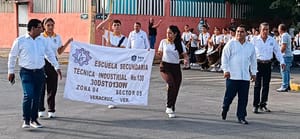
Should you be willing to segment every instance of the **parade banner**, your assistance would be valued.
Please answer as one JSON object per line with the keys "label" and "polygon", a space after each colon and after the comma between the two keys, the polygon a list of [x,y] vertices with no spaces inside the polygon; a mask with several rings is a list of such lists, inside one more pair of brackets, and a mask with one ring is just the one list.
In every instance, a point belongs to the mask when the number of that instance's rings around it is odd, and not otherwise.
{"label": "parade banner", "polygon": [[74,41],[71,44],[71,48],[69,56],[69,61],[66,81],[64,93],[64,98],[80,101],[99,104],[110,105],[147,105],[151,72],[154,55],[154,50],[136,49],[106,47],[82,43]]}

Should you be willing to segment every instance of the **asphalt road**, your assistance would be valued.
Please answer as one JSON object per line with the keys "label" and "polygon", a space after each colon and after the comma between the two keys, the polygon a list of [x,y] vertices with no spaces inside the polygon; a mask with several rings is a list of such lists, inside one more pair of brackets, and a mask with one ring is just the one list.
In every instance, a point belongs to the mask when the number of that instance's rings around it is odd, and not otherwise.
{"label": "asphalt road", "polygon": [[[209,72],[202,72],[196,69],[183,71],[183,80],[176,107],[177,118],[169,119],[164,112],[166,97],[165,85],[160,76],[158,66],[153,65],[149,96],[149,106],[120,106],[116,109],[107,109],[106,106],[67,100],[63,98],[64,83],[67,65],[62,66],[64,73],[64,79],[59,81],[59,85],[57,97],[57,118],[53,119],[44,118],[39,120],[45,128],[37,129],[21,129],[22,119],[21,103],[23,95],[21,91],[21,84],[18,75],[15,86],[11,86],[6,79],[7,75],[7,58],[0,58],[0,84],[1,88],[0,95],[0,139],[172,139],[253,139],[300,139],[300,92],[278,93],[274,90],[279,87],[281,79],[277,71],[273,72],[268,105],[272,112],[268,113],[254,114],[251,112],[252,108],[253,92],[253,84],[251,84],[248,107],[247,108],[249,125],[242,125],[236,122],[236,108],[237,98],[232,104],[226,121],[221,120],[220,114],[225,87],[224,86],[224,80],[221,73]],[[295,68],[292,72],[292,78],[296,81],[300,81],[300,68]]]}

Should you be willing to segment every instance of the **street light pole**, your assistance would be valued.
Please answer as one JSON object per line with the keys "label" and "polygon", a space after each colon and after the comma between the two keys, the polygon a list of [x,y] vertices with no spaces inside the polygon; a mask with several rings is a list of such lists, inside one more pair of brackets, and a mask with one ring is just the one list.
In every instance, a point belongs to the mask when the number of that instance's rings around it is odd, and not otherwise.
{"label": "street light pole", "polygon": [[89,11],[89,20],[90,24],[89,29],[89,41],[91,44],[95,44],[95,23],[96,7],[96,0],[90,0]]}

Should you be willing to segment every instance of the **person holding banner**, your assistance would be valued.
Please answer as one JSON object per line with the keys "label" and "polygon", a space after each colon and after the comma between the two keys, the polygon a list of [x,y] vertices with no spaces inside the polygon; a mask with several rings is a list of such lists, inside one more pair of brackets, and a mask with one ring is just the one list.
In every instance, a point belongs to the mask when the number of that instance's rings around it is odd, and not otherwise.
{"label": "person holding banner", "polygon": [[45,75],[44,68],[45,62],[44,57],[54,66],[57,73],[60,77],[60,79],[62,78],[60,69],[59,68],[59,64],[55,57],[55,55],[48,44],[48,41],[39,35],[42,31],[42,25],[40,20],[36,19],[31,19],[27,25],[27,29],[28,33],[19,37],[14,41],[13,45],[9,54],[8,63],[8,79],[13,85],[15,76],[14,71],[15,73],[15,66],[17,59],[20,67],[20,77],[22,84],[24,97],[23,98],[23,118],[24,122],[21,128],[31,128],[29,127],[37,128],[41,128],[42,126],[38,121],[38,109],[40,96],[45,80]]}
{"label": "person holding banner", "polygon": [[[45,86],[43,88],[42,93],[40,97],[39,110],[38,116],[41,117],[46,117],[46,115],[44,103],[45,94],[46,88],[47,90],[47,95],[48,113],[48,117],[50,118],[54,118],[55,116],[55,98],[57,90],[58,80],[58,76],[54,68],[46,58],[45,61],[45,66],[44,66],[46,78]],[[44,28],[44,32],[40,36],[44,38],[49,42],[51,49],[55,55],[56,54],[62,54],[69,44],[73,39],[73,38],[68,39],[68,40],[63,46],[62,41],[60,35],[59,35],[54,32],[54,28],[55,22],[52,18],[45,18],[42,23]],[[56,56],[57,59],[57,55]]]}
{"label": "person holding banner", "polygon": [[169,118],[175,118],[175,105],[179,90],[182,79],[182,75],[180,65],[180,56],[181,54],[184,58],[184,62],[185,66],[188,66],[189,60],[185,46],[181,40],[181,35],[179,30],[177,26],[173,25],[169,26],[167,30],[166,39],[161,40],[157,53],[158,57],[162,58],[162,60],[160,64],[160,70],[161,76],[163,79],[167,84],[167,100],[166,111],[165,111],[168,115]]}
{"label": "person holding banner", "polygon": [[[112,20],[111,17],[111,15],[108,15],[107,19],[106,19],[99,24],[96,28],[97,30],[102,29],[100,30],[104,32],[104,35],[101,37],[103,37],[106,43],[105,42],[105,46],[113,47],[126,48],[127,46],[128,40],[126,36],[121,33],[121,21],[116,19]],[[106,28],[104,27],[108,22],[108,29],[104,29]],[[110,27],[110,25],[112,21],[112,26]],[[112,31],[110,31],[110,29],[111,27]]]}
{"label": "person holding banner", "polygon": [[[116,19],[113,20],[111,19],[111,15],[108,15],[107,19],[101,22],[96,28],[97,30],[100,29],[104,32],[104,35],[102,36],[104,39],[106,43],[105,42],[105,46],[121,48],[126,48],[128,43],[128,38],[124,35],[121,32],[121,21]],[[111,109],[112,109],[116,108],[115,105],[108,105],[108,108]],[[105,29],[104,25],[108,24],[108,29]],[[112,22],[112,26],[110,27],[110,26],[111,20]],[[111,31],[110,32],[110,28],[113,30]]]}

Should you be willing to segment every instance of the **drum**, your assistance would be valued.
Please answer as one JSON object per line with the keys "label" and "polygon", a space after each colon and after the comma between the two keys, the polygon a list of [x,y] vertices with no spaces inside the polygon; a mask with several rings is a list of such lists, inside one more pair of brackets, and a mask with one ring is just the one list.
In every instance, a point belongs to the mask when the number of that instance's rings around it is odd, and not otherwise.
{"label": "drum", "polygon": [[197,63],[202,64],[206,62],[206,52],[205,54],[206,50],[207,49],[198,49],[200,50],[196,50],[194,54],[195,54],[196,59]]}
{"label": "drum", "polygon": [[294,50],[293,53],[294,61],[296,62],[300,62],[300,50]]}
{"label": "drum", "polygon": [[208,51],[207,53],[207,57],[209,65],[213,65],[214,64],[218,61],[219,57],[219,52],[216,50],[212,51]]}

